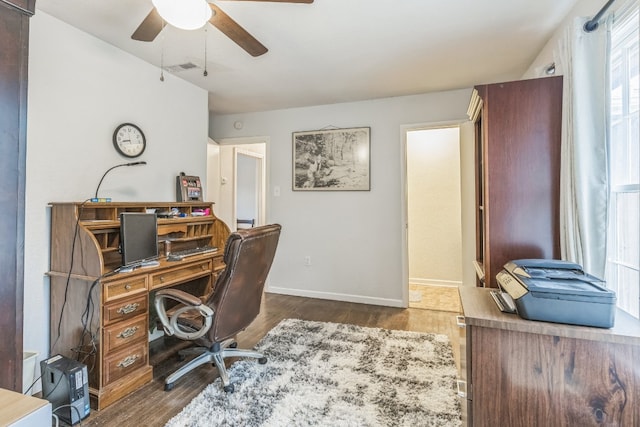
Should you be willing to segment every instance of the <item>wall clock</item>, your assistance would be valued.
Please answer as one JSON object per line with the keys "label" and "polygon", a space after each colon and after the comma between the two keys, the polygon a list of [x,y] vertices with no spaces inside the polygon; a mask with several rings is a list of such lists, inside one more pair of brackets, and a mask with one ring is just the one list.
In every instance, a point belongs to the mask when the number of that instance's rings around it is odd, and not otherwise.
{"label": "wall clock", "polygon": [[113,144],[115,148],[121,155],[132,158],[140,156],[144,151],[146,147],[146,139],[144,134],[138,126],[130,123],[123,123],[116,128],[113,135]]}

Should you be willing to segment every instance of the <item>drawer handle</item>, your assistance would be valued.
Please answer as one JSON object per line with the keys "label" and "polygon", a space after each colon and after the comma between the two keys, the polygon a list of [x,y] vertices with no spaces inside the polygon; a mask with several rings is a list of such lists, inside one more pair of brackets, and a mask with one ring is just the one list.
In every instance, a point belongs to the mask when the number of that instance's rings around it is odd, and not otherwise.
{"label": "drawer handle", "polygon": [[160,282],[162,282],[162,284],[165,280],[164,276],[160,276]]}
{"label": "drawer handle", "polygon": [[137,355],[130,355],[132,356],[128,356],[116,365],[118,366],[116,367],[122,368],[126,368],[130,366],[136,362],[139,358],[141,356]]}
{"label": "drawer handle", "polygon": [[132,286],[131,284],[127,284],[124,286],[125,290],[129,290],[133,287]]}
{"label": "drawer handle", "polygon": [[118,336],[118,338],[124,339],[129,338],[133,336],[137,333],[138,328],[139,329],[136,325],[135,327],[131,327],[127,328],[121,332]]}
{"label": "drawer handle", "polygon": [[462,398],[466,398],[467,396],[467,385],[466,381],[462,380],[457,380],[457,395]]}
{"label": "drawer handle", "polygon": [[461,328],[465,328],[466,326],[465,317],[461,315],[457,315],[456,318],[456,325]]}
{"label": "drawer handle", "polygon": [[131,303],[126,305],[119,308],[118,307],[117,313],[120,314],[129,314],[136,311],[139,307],[139,303]]}
{"label": "drawer handle", "polygon": [[202,265],[201,266],[201,270],[204,271],[207,269],[206,265],[204,264]]}

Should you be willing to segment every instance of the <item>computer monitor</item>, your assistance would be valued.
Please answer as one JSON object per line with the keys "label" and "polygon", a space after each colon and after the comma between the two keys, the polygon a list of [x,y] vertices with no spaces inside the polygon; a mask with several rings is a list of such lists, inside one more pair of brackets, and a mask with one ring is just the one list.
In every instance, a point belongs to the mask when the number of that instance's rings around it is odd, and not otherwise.
{"label": "computer monitor", "polygon": [[146,261],[150,261],[155,260],[158,256],[157,225],[157,218],[155,213],[143,213],[125,212],[120,214],[120,247],[123,266],[136,265],[141,265]]}

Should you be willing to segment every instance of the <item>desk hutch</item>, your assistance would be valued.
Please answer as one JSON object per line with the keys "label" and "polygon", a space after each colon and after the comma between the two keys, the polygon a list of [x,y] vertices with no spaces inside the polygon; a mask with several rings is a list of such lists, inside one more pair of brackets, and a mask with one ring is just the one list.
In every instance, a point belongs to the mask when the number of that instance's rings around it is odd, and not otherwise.
{"label": "desk hutch", "polygon": [[[150,302],[156,289],[171,286],[180,287],[201,296],[211,290],[217,274],[224,268],[223,257],[224,246],[230,232],[228,226],[214,215],[212,203],[200,202],[158,203],[51,203],[51,236],[50,275],[51,297],[50,334],[52,354],[60,354],[88,365],[90,394],[92,407],[101,410],[152,380],[152,368],[149,363],[149,346],[148,339]],[[119,214],[125,212],[171,211],[175,207],[184,217],[158,218],[159,266],[138,268],[126,273],[114,272],[121,264]],[[165,256],[168,252],[199,247],[205,245],[216,246],[219,251],[194,256],[175,262],[166,261]]]}

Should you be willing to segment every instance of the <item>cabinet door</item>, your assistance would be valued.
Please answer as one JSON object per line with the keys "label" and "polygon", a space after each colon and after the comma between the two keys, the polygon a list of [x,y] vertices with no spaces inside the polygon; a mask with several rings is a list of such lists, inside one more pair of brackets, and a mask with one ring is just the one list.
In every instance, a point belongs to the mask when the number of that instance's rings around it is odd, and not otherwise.
{"label": "cabinet door", "polygon": [[2,0],[0,4],[0,82],[0,162],[0,193],[2,197],[3,218],[0,224],[0,270],[2,274],[2,282],[0,286],[0,330],[2,330],[3,344],[0,348],[0,387],[22,393],[23,305],[24,271],[24,235],[25,179],[27,76],[29,22],[30,13],[25,10],[30,5],[33,11],[33,2]]}
{"label": "cabinet door", "polygon": [[635,346],[495,329],[474,326],[472,339],[473,359],[472,381],[473,385],[473,426],[553,426],[640,425],[640,414],[636,403],[640,397],[640,369],[636,366],[640,357],[640,346]]}
{"label": "cabinet door", "polygon": [[562,76],[487,85],[477,88],[482,100],[480,137],[476,139],[478,168],[477,179],[482,187],[477,189],[478,206],[477,257],[481,261],[486,286],[497,287],[495,276],[509,260],[523,258],[556,258],[560,257],[559,234],[560,149],[562,105]]}
{"label": "cabinet door", "polygon": [[472,375],[471,371],[472,365],[471,331],[472,327],[466,324],[464,316],[456,316],[456,323],[459,328],[460,364],[458,387],[458,396],[461,400],[462,420],[464,425],[473,426],[472,409],[472,385],[471,381]]}

